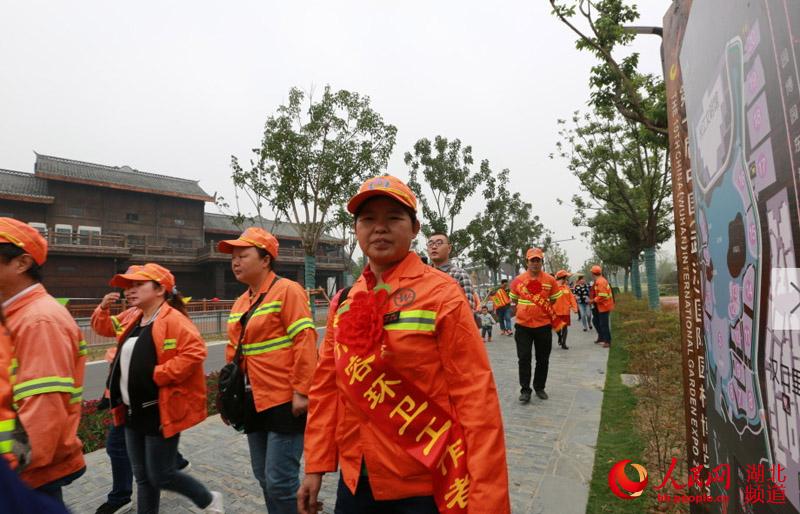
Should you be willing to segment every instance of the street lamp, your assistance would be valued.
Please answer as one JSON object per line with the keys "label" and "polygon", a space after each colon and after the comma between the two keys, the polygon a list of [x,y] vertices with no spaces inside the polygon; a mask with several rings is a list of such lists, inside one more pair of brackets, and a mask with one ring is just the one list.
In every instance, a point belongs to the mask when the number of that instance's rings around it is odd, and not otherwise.
{"label": "street lamp", "polygon": [[624,26],[623,29],[624,32],[636,34],[656,35],[663,38],[663,28],[658,26]]}
{"label": "street lamp", "polygon": [[664,62],[663,31],[663,28],[659,26],[623,26],[622,30],[627,33],[639,35],[656,35],[662,39],[662,43],[660,46],[660,54],[662,66],[662,72],[663,74]]}

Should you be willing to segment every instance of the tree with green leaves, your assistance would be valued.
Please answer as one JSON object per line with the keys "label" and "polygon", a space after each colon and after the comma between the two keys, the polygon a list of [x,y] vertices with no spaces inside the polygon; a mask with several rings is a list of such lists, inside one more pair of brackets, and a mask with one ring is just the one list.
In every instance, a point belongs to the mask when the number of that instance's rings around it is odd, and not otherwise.
{"label": "tree with green leaves", "polygon": [[562,269],[570,271],[569,259],[565,250],[558,243],[549,244],[545,253],[545,271],[553,275],[558,271]]}
{"label": "tree with green leaves", "polygon": [[479,212],[467,227],[472,243],[469,250],[470,258],[485,265],[491,271],[493,283],[497,283],[500,268],[503,263],[509,263],[517,267],[524,266],[524,254],[533,241],[538,240],[545,231],[538,217],[532,214],[532,205],[522,200],[520,192],[512,193],[509,188],[509,169],[504,169],[495,176],[489,170],[484,191],[485,208]]}
{"label": "tree with green leaves", "polygon": [[591,89],[591,103],[603,117],[614,118],[617,113],[629,121],[639,124],[659,139],[662,145],[666,148],[668,132],[666,94],[663,78],[639,71],[639,54],[635,52],[620,58],[615,52],[631,43],[636,34],[624,28],[640,18],[636,5],[629,5],[623,0],[550,0],[553,15],[577,36],[576,49],[591,53],[599,62],[591,68],[589,84]]}
{"label": "tree with green leaves", "polygon": [[575,224],[587,226],[596,213],[604,212],[609,217],[605,220],[624,241],[631,243],[631,252],[638,258],[639,251],[644,250],[648,287],[648,298],[651,308],[658,308],[657,284],[655,269],[655,252],[657,247],[671,236],[671,179],[667,149],[646,129],[627,120],[616,118],[610,119],[594,114],[579,116],[576,112],[569,128],[564,120],[558,120],[565,127],[560,131],[561,141],[557,143],[558,155],[566,160],[568,169],[579,179],[582,193],[574,195],[572,200],[576,210]]}
{"label": "tree with green leaves", "polygon": [[243,168],[235,156],[231,157],[232,176],[235,187],[246,192],[257,210],[268,204],[278,213],[295,224],[302,242],[305,254],[305,287],[315,288],[317,246],[324,231],[336,223],[337,207],[345,203],[352,196],[363,181],[384,171],[394,146],[397,129],[372,109],[369,97],[345,90],[334,91],[327,85],[319,100],[294,87],[290,90],[287,104],[279,106],[276,113],[267,118],[260,148],[254,149],[249,169]]}
{"label": "tree with green leaves", "polygon": [[[408,185],[417,196],[426,223],[422,227],[423,234],[427,237],[436,232],[447,234],[453,248],[451,256],[457,256],[470,245],[469,231],[465,228],[455,229],[455,219],[461,212],[465,203],[491,174],[488,162],[484,160],[477,171],[473,170],[474,159],[471,145],[463,146],[459,139],[450,140],[437,135],[432,143],[428,138],[423,138],[414,143],[413,152],[405,153],[405,162],[409,167],[409,178]],[[427,193],[423,191],[423,183],[427,185]]]}
{"label": "tree with green leaves", "polygon": [[343,256],[345,259],[346,273],[357,278],[361,271],[360,269],[355,269],[353,258],[355,250],[358,246],[358,242],[355,233],[355,229],[352,216],[346,210],[343,205],[340,205],[333,215],[331,225],[333,232],[343,241]]}
{"label": "tree with green leaves", "polygon": [[632,278],[634,293],[637,298],[641,298],[640,279],[638,273],[638,256],[641,252],[641,245],[638,232],[631,224],[625,223],[617,216],[601,210],[587,221],[588,232],[584,235],[589,236],[598,263],[602,264],[606,268],[614,268],[624,271],[624,291],[628,292],[630,279]]}

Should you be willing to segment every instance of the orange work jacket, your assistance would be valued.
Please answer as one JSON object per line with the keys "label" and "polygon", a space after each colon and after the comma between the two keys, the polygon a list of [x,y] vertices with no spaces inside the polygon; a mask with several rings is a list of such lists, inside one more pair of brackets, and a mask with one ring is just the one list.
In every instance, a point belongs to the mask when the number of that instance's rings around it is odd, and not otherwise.
{"label": "orange work jacket", "polygon": [[234,357],[241,333],[241,325],[239,321],[261,294],[270,290],[252,314],[247,324],[242,345],[244,368],[251,386],[256,410],[260,412],[291,401],[294,391],[308,396],[312,376],[317,362],[317,332],[311,316],[308,296],[300,284],[282,277],[270,287],[276,276],[271,271],[257,293],[251,297],[248,291],[241,295],[235,303],[228,319],[228,329],[229,343],[226,348],[226,359],[229,363]]}
{"label": "orange work jacket", "polygon": [[598,276],[595,281],[593,287],[595,303],[599,312],[609,312],[613,310],[615,306],[615,304],[611,288],[606,278],[602,276]]}
{"label": "orange work jacket", "polygon": [[17,466],[16,458],[13,454],[14,431],[16,427],[16,414],[13,408],[12,399],[12,371],[13,347],[11,337],[4,325],[0,325],[0,455],[4,456],[13,470]]}
{"label": "orange work jacket", "polygon": [[535,280],[541,284],[541,292],[539,293],[542,298],[551,302],[555,302],[562,294],[554,277],[542,271],[536,279],[534,279],[530,273],[526,271],[514,278],[511,283],[510,290],[510,298],[517,303],[516,312],[516,324],[534,329],[552,324],[550,318],[542,308],[526,298],[527,294],[526,286],[530,281]]}
{"label": "orange work jacket", "polygon": [[577,302],[574,295],[567,284],[559,286],[559,290],[562,294],[557,298],[553,306],[555,313],[560,316],[570,315],[570,310],[577,312]]}
{"label": "orange work jacket", "polygon": [[[400,322],[386,327],[385,360],[462,424],[467,446],[467,468],[471,479],[468,502],[470,513],[504,514],[510,512],[503,426],[495,382],[484,344],[477,330],[471,309],[460,287],[449,275],[424,264],[413,251],[397,266],[381,278],[390,289],[389,310],[397,312]],[[340,305],[333,301],[310,395],[309,413],[305,437],[305,471],[311,473],[333,472],[340,468],[347,487],[354,493],[364,461],[374,497],[379,501],[433,494],[432,477],[428,470],[393,441],[372,425],[364,415],[346,399],[345,387],[337,379],[334,356],[338,312],[350,302],[344,299]],[[368,289],[368,283],[374,283],[374,276],[368,269],[355,283],[348,297]],[[404,317],[415,321],[402,323]]]}
{"label": "orange work jacket", "polygon": [[12,390],[19,420],[27,432],[31,448],[31,461],[19,476],[31,487],[36,488],[78,471],[85,467],[82,443],[77,434],[80,419],[85,363],[87,348],[79,328],[67,309],[50,296],[41,284],[36,284],[4,303],[8,329],[14,342],[15,378]]}
{"label": "orange work jacket", "polygon": [[[207,416],[207,404],[206,383],[203,364],[208,352],[205,343],[191,320],[165,302],[153,323],[152,337],[157,357],[157,364],[153,373],[153,380],[159,388],[158,398],[159,410],[163,437],[169,438],[203,421]],[[91,321],[92,327],[98,334],[110,337],[115,336],[118,342],[117,348],[121,347],[130,333],[140,322],[143,313],[140,309],[133,307],[116,316],[112,317],[108,309],[102,309],[98,306],[93,313]],[[119,351],[117,351],[112,366],[118,365]],[[115,406],[116,411],[125,407]],[[120,416],[114,416],[119,422]]]}

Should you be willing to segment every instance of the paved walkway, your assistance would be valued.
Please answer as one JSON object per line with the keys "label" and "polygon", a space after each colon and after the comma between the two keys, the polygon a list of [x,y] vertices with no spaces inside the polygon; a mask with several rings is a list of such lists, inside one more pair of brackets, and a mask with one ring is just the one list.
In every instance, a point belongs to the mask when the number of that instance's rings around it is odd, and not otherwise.
{"label": "paved walkway", "polygon": [[[519,391],[514,338],[497,336],[488,348],[499,390],[505,425],[512,509],[513,514],[585,514],[599,422],[608,351],[592,343],[592,333],[584,333],[573,323],[569,339],[570,350],[562,350],[555,343],[550,362],[550,375],[547,386],[549,400],[543,401],[535,397],[529,405],[518,404]],[[224,491],[227,513],[265,512],[261,493],[251,472],[246,441],[214,416],[182,435],[181,450],[192,463],[191,474],[205,482],[211,489]],[[110,464],[103,449],[87,455],[88,472],[65,490],[65,500],[75,514],[91,514],[104,502],[111,483]],[[162,495],[161,513],[198,512],[187,499],[165,491]],[[322,494],[326,514],[333,511],[336,475],[325,475]]]}

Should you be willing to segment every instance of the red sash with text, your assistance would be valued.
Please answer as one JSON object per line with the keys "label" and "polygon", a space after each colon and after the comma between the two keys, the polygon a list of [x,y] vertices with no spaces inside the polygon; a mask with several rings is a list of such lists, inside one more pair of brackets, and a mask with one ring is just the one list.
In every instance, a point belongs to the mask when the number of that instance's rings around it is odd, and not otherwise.
{"label": "red sash with text", "polygon": [[543,298],[541,294],[543,290],[541,283],[537,280],[531,280],[521,286],[521,298],[526,300],[539,307],[543,311],[550,321],[551,326],[557,333],[567,325],[564,321],[560,319],[553,308],[552,304],[548,298]]}
{"label": "red sash with text", "polygon": [[348,401],[368,418],[369,422],[411,456],[431,471],[434,495],[439,512],[443,514],[465,514],[467,510],[470,480],[466,464],[466,442],[460,422],[386,362],[381,355],[385,337],[383,326],[387,295],[384,288],[367,292],[356,292],[347,311],[341,313],[336,330],[335,356],[337,379],[344,387]]}

